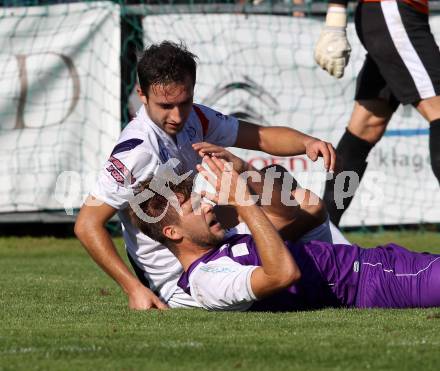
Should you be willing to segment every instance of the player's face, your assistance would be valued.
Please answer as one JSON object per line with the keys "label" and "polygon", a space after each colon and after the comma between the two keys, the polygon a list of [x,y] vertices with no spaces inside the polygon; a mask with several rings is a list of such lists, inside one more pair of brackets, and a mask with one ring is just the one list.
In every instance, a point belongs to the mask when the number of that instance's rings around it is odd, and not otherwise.
{"label": "player's face", "polygon": [[192,109],[194,90],[194,86],[190,77],[187,77],[184,83],[172,83],[165,85],[156,84],[149,87],[148,95],[140,96],[152,121],[169,135],[174,136],[183,129],[185,123],[189,116]]}
{"label": "player's face", "polygon": [[180,226],[182,235],[192,242],[203,247],[212,247],[220,243],[223,239],[225,235],[225,230],[217,220],[212,205],[202,200],[200,195],[194,194],[191,198],[183,203],[181,206],[183,214],[180,218]]}

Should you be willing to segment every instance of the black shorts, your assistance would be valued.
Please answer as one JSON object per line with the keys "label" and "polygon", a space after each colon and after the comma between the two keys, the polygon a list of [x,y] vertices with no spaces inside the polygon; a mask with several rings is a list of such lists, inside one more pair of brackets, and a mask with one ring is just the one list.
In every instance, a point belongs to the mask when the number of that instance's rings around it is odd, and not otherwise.
{"label": "black shorts", "polygon": [[355,24],[358,36],[367,51],[366,59],[357,79],[355,100],[365,100],[378,98],[387,100],[395,110],[399,104],[415,104],[421,100],[440,95],[440,52],[431,32],[428,20],[428,15],[418,11],[401,1],[376,2],[360,3],[356,9]]}

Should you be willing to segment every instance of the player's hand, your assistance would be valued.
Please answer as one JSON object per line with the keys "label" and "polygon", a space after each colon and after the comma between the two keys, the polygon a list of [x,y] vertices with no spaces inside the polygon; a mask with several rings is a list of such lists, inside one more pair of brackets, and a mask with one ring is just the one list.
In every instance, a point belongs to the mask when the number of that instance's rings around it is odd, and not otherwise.
{"label": "player's hand", "polygon": [[151,290],[142,285],[140,285],[128,293],[129,305],[130,309],[138,310],[159,309],[163,310],[169,307],[161,301]]}
{"label": "player's hand", "polygon": [[211,156],[225,160],[227,162],[232,163],[233,169],[239,173],[239,174],[250,169],[247,162],[236,156],[224,148],[210,143],[204,142],[200,142],[192,145],[194,150],[198,152],[198,153],[202,158],[206,155]]}
{"label": "player's hand", "polygon": [[335,171],[336,162],[337,158],[335,149],[331,143],[320,140],[316,138],[310,138],[305,144],[306,154],[312,161],[316,161],[319,157],[323,157],[324,162],[324,166],[327,171]]}
{"label": "player's hand", "polygon": [[238,173],[233,167],[231,163],[216,157],[205,156],[203,160],[209,168],[209,171],[201,165],[197,165],[197,169],[202,176],[214,187],[216,193],[203,192],[202,196],[203,196],[215,203],[220,205],[243,206],[244,204],[249,205],[249,201],[253,203],[246,181]]}
{"label": "player's hand", "polygon": [[337,78],[341,78],[343,76],[345,67],[348,64],[351,51],[351,48],[346,35],[346,8],[330,6],[327,12],[326,25],[322,30],[318,41],[315,47],[314,56],[317,64],[331,75]]}

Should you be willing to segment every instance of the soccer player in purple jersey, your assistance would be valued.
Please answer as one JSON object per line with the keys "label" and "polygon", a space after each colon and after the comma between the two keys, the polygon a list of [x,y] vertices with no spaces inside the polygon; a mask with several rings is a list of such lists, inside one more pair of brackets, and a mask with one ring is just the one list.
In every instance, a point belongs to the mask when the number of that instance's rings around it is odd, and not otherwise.
{"label": "soccer player in purple jersey", "polygon": [[[203,307],[210,310],[256,310],[285,311],[315,309],[324,307],[393,308],[427,307],[440,306],[440,255],[413,252],[394,244],[367,249],[352,245],[338,245],[315,241],[303,244],[284,242],[273,222],[288,227],[292,220],[291,206],[287,206],[275,200],[268,208],[258,206],[251,194],[247,180],[237,172],[237,163],[227,161],[218,154],[203,158],[211,172],[199,165],[198,170],[215,188],[215,195],[204,192],[203,196],[216,203],[224,202],[235,208],[240,217],[248,226],[253,235],[235,235],[226,238],[226,232],[216,219],[211,204],[203,201],[200,196],[191,192],[191,183],[181,183],[173,188],[181,206],[181,215],[174,209],[168,206],[168,200],[157,194],[139,205],[146,215],[155,217],[165,215],[158,221],[149,224],[141,215],[132,214],[133,219],[142,232],[166,245],[178,258],[185,270],[177,284]],[[280,191],[279,185],[275,184],[273,194]],[[225,187],[226,181],[231,187]]]}

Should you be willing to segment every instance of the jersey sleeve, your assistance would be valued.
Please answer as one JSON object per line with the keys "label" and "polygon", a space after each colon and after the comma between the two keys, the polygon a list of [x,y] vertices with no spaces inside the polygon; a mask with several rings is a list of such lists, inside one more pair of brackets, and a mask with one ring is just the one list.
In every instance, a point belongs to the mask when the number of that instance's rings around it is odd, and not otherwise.
{"label": "jersey sleeve", "polygon": [[194,108],[205,130],[204,141],[224,147],[230,147],[234,145],[237,139],[238,127],[238,120],[232,116],[225,115],[208,107],[201,105],[195,105]]}
{"label": "jersey sleeve", "polygon": [[203,308],[210,310],[243,311],[249,309],[253,302],[257,300],[251,288],[251,275],[257,266],[239,264],[228,257],[224,257],[207,263],[200,263],[197,267],[191,274],[189,279],[191,295]]}
{"label": "jersey sleeve", "polygon": [[105,172],[107,170],[101,170],[97,180],[94,187],[90,193],[90,195],[118,210],[126,207],[131,191],[125,187],[121,187],[118,183],[111,179]]}
{"label": "jersey sleeve", "polygon": [[159,164],[156,158],[142,147],[138,147],[116,153],[112,153],[99,174],[96,184],[90,194],[100,200],[117,209],[123,209],[128,205],[129,201],[134,195],[134,191],[139,182],[153,176]]}

